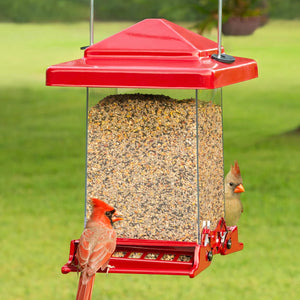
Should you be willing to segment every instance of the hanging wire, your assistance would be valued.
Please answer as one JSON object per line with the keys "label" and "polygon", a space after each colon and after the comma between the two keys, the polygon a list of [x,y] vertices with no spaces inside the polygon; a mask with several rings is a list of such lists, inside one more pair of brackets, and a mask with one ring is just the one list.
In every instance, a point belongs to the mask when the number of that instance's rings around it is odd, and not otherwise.
{"label": "hanging wire", "polygon": [[[89,103],[89,89],[87,86],[86,91],[86,136],[85,147],[86,145],[85,154],[85,200],[84,219],[84,227],[86,226],[87,218],[87,188],[88,176],[87,172],[88,166],[88,123]],[[90,46],[94,44],[94,0],[90,0]]]}
{"label": "hanging wire", "polygon": [[221,46],[222,30],[222,0],[219,0],[218,9],[218,58],[221,58]]}

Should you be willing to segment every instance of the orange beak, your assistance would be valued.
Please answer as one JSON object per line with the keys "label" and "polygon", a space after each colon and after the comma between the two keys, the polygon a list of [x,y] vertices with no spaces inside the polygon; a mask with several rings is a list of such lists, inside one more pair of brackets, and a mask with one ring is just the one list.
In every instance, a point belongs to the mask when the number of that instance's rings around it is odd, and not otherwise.
{"label": "orange beak", "polygon": [[235,188],[234,193],[240,193],[245,192],[245,189],[243,185],[241,184],[240,184]]}
{"label": "orange beak", "polygon": [[119,221],[123,220],[121,213],[120,213],[117,211],[115,211],[112,217],[112,221],[113,223]]}

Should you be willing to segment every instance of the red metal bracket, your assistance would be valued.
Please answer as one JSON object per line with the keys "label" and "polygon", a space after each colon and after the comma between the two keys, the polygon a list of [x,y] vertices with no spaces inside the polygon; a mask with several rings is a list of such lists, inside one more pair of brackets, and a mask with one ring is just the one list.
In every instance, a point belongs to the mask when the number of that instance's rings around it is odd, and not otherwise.
{"label": "red metal bracket", "polygon": [[[166,275],[187,275],[193,278],[210,265],[212,259],[214,254],[226,255],[243,249],[243,244],[238,242],[238,234],[237,227],[226,227],[224,219],[221,218],[216,229],[212,231],[208,228],[204,228],[202,232],[201,244],[194,242],[184,242],[170,241],[150,240],[128,239],[118,238],[116,250],[110,260],[110,265],[115,267],[109,269],[109,273],[153,274]],[[79,240],[72,240],[70,246],[69,261],[62,268],[62,273],[77,272],[77,261],[75,255]],[[97,272],[105,272],[108,270],[100,271]]]}

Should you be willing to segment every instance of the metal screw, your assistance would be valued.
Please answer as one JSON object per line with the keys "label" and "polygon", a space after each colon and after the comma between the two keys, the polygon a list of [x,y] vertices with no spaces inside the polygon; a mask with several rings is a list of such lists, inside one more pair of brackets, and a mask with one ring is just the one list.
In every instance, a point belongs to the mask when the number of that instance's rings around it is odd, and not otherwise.
{"label": "metal screw", "polygon": [[212,261],[213,257],[213,255],[212,251],[209,251],[207,255],[207,257],[208,261]]}
{"label": "metal screw", "polygon": [[230,249],[232,246],[232,242],[230,238],[227,242],[227,249]]}

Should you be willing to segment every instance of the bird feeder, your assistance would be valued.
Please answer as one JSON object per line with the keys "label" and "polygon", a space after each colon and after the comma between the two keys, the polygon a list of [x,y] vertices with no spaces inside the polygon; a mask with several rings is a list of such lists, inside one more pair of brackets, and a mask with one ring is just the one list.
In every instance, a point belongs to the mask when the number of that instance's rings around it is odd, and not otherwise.
{"label": "bird feeder", "polygon": [[[89,199],[95,197],[103,200],[122,212],[124,219],[116,229],[118,237],[116,250],[110,261],[110,273],[187,275],[193,277],[210,265],[213,255],[218,254],[224,255],[243,249],[243,244],[238,241],[238,228],[226,226],[224,219],[224,173],[223,162],[222,87],[257,77],[257,63],[251,59],[227,56],[217,43],[164,19],[146,19],[85,49],[83,58],[51,66],[47,69],[46,84],[50,86],[88,87],[89,93],[98,92],[97,102],[89,107],[87,123],[86,214],[88,219],[90,211]],[[75,254],[78,240],[72,240],[68,263],[62,267],[62,273],[77,271]]]}

